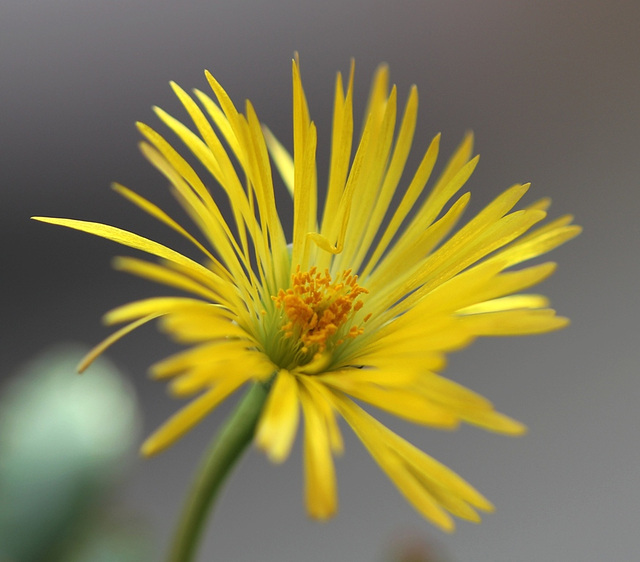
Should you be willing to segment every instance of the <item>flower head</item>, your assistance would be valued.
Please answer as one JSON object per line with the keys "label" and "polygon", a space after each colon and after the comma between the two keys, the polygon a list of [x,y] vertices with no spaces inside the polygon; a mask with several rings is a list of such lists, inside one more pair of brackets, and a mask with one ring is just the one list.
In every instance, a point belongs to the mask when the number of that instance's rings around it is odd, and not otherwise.
{"label": "flower head", "polygon": [[[501,433],[519,435],[525,427],[495,410],[488,400],[440,375],[447,353],[469,345],[476,337],[543,333],[566,326],[567,320],[556,315],[543,296],[521,293],[553,273],[552,262],[513,270],[517,265],[549,251],[579,233],[568,215],[539,227],[550,201],[545,199],[516,211],[512,210],[529,187],[514,184],[458,230],[454,230],[469,200],[469,192],[457,196],[476,166],[471,135],[467,135],[430,189],[425,189],[438,155],[439,135],[433,139],[407,186],[402,180],[413,138],[419,101],[416,88],[412,88],[401,119],[397,118],[396,87],[389,88],[387,68],[382,66],[375,74],[362,135],[353,152],[353,64],[346,87],[339,73],[336,83],[328,185],[320,215],[316,173],[316,126],[310,119],[297,64],[293,61],[293,158],[259,121],[249,101],[244,114],[238,112],[222,86],[207,72],[215,99],[195,90],[198,102],[178,86],[171,84],[194,124],[193,130],[158,108],[155,112],[220,187],[210,191],[188,160],[155,130],[140,123],[142,153],[170,182],[174,195],[198,228],[195,237],[154,204],[119,184],[115,190],[191,242],[204,258],[196,261],[163,245],[116,227],[76,220],[44,218],[40,220],[95,234],[160,258],[154,262],[117,257],[115,267],[191,295],[152,298],[127,304],[106,314],[106,322],[125,326],[97,347],[86,364],[116,340],[147,321],[159,318],[162,328],[187,349],[151,367],[153,377],[169,380],[173,395],[195,398],[143,443],[143,453],[151,455],[172,444],[242,385],[251,381],[272,385],[254,439],[274,463],[286,460],[303,414],[307,512],[324,519],[336,513],[337,498],[333,459],[343,448],[338,416],[345,419],[380,466],[419,512],[443,529],[453,529],[452,515],[478,521],[477,510],[491,511],[491,503],[457,475],[379,423],[358,402],[386,411],[410,421],[436,428],[456,428],[462,421]],[[278,216],[269,153],[293,199],[293,230],[287,236]],[[223,191],[233,209],[229,221],[216,202]]]}

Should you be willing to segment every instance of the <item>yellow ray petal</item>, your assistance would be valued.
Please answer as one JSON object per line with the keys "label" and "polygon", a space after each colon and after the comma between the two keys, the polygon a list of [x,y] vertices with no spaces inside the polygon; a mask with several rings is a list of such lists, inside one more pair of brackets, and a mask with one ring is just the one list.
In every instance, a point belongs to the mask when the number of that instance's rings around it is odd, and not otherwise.
{"label": "yellow ray petal", "polygon": [[454,153],[447,162],[443,171],[437,180],[429,197],[422,206],[427,207],[432,205],[435,198],[439,196],[441,191],[445,191],[450,189],[451,181],[470,160],[473,152],[474,137],[472,132],[468,130],[465,134],[462,141]]}
{"label": "yellow ray petal", "polygon": [[422,324],[425,318],[429,318],[433,315],[445,315],[457,313],[484,302],[492,300],[529,287],[547,278],[555,269],[555,264],[548,262],[520,270],[501,273],[504,263],[499,260],[490,259],[455,276],[440,285],[423,297],[417,305],[403,316],[403,321],[406,326],[412,323],[416,327]]}
{"label": "yellow ray petal", "polygon": [[[322,217],[321,232],[328,236],[332,224],[338,210],[339,203],[346,183],[349,167],[353,137],[353,111],[352,102],[353,90],[354,62],[352,58],[346,96],[343,92],[342,75],[338,73],[335,86],[335,96],[333,117],[328,188]],[[322,268],[327,264],[317,264]]]}
{"label": "yellow ray petal", "polygon": [[[467,228],[473,221],[459,231],[434,253],[425,263],[421,271],[416,275],[413,284],[408,284],[403,290],[400,288],[388,297],[388,301],[399,303],[390,309],[396,315],[410,309],[433,289],[494,251],[509,243],[544,218],[544,212],[536,210],[525,210],[514,212],[499,219],[492,223],[486,222],[484,226],[474,225],[472,229]],[[407,298],[401,300],[402,296],[415,289]]]}
{"label": "yellow ray petal", "polygon": [[[369,144],[363,165],[365,172],[356,186],[355,200],[360,201],[361,205],[350,218],[348,236],[351,240],[358,240],[360,244],[348,244],[338,259],[336,265],[338,269],[349,267],[358,270],[375,236],[386,213],[397,184],[392,176],[389,182],[385,181],[385,174],[393,141],[397,107],[397,93],[394,85],[389,98],[385,101],[379,123],[370,131],[376,141]],[[393,164],[396,168],[399,164],[397,156]]]}
{"label": "yellow ray petal", "polygon": [[160,323],[160,328],[171,334],[174,340],[180,343],[195,343],[221,339],[243,339],[256,343],[253,336],[235,322],[229,320],[229,318],[207,310],[180,310],[164,317]]}
{"label": "yellow ray petal", "polygon": [[144,324],[160,316],[162,314],[156,313],[141,318],[123,327],[108,337],[95,347],[82,359],[77,368],[78,372],[82,373],[91,363],[109,347],[132,331]]}
{"label": "yellow ray petal", "polygon": [[289,153],[268,128],[262,124],[262,129],[269,152],[280,174],[287,189],[293,198],[294,193],[294,166],[293,159]]}
{"label": "yellow ray petal", "polygon": [[[423,191],[430,176],[437,159],[439,148],[440,135],[437,135],[431,142],[415,174],[400,203],[396,209],[375,249],[363,270],[363,277],[368,276],[373,269],[377,266],[381,257],[386,251],[391,241],[412,208],[417,199]],[[414,229],[407,229],[408,232]]]}
{"label": "yellow ray petal", "polygon": [[431,226],[450,200],[466,183],[477,165],[479,158],[475,157],[464,165],[460,169],[447,184],[442,190],[436,191],[435,187],[427,199],[431,204],[424,204],[417,212],[407,227],[403,230],[403,234],[389,252],[395,253],[405,251],[406,247],[414,244],[416,236],[420,234],[423,230]]}
{"label": "yellow ray petal", "polygon": [[354,398],[361,400],[404,419],[417,423],[445,429],[452,429],[457,427],[459,422],[457,416],[436,404],[430,402],[422,396],[408,390],[370,385],[356,384],[347,376],[325,376],[321,379],[327,384],[350,395]]}
{"label": "yellow ray petal", "polygon": [[300,380],[318,407],[318,411],[322,416],[328,432],[330,446],[333,453],[338,454],[342,454],[344,449],[343,439],[336,419],[336,411],[333,402],[333,394],[328,387],[320,382],[321,378],[317,376],[301,376]]}
{"label": "yellow ray petal", "polygon": [[230,340],[221,338],[217,340],[213,340],[177,353],[154,364],[150,369],[150,373],[153,378],[160,379],[172,377],[183,371],[213,362],[218,358],[225,358],[242,357],[248,353],[253,352],[250,348],[251,344],[246,341],[234,339]]}
{"label": "yellow ray petal", "polygon": [[282,463],[288,456],[294,441],[298,425],[299,413],[299,407],[298,390],[296,380],[288,371],[281,368],[271,389],[257,429],[255,439],[256,445],[264,451],[273,463]]}
{"label": "yellow ray petal", "polygon": [[166,314],[175,311],[202,308],[206,310],[219,310],[224,314],[221,309],[210,303],[195,299],[183,297],[154,297],[132,302],[118,307],[105,314],[103,319],[106,324],[111,325],[129,321],[153,314],[158,315]]}
{"label": "yellow ray petal", "polygon": [[461,319],[465,328],[477,335],[488,336],[507,336],[539,334],[557,330],[567,326],[569,322],[567,318],[555,316],[555,311],[550,309],[536,309],[530,310],[525,309],[521,310],[508,310],[465,316]]}
{"label": "yellow ray petal", "polygon": [[[375,368],[345,368],[326,372],[318,376],[319,380],[329,384],[335,379],[349,379],[351,385],[376,385],[393,388],[394,387],[406,387],[412,385],[419,379],[419,375],[412,371],[405,369],[403,365],[397,361],[393,363],[396,368],[385,368],[381,369]],[[388,354],[392,361],[394,354]]]}
{"label": "yellow ray petal", "polygon": [[475,507],[484,511],[493,511],[493,505],[463,479],[448,468],[415,447],[387,428],[349,400],[336,395],[336,404],[342,414],[366,445],[378,448],[382,446],[395,453],[411,466],[411,470],[420,474],[421,480],[431,486],[438,486],[448,490]]}
{"label": "yellow ray petal", "polygon": [[[242,151],[230,124],[221,108],[206,94],[198,89],[193,91],[223,136],[225,140],[235,155],[239,162],[243,160]],[[209,143],[210,138],[204,137],[211,148],[213,143]]]}
{"label": "yellow ray petal", "polygon": [[527,432],[526,426],[520,422],[493,410],[479,410],[459,408],[458,411],[461,419],[468,423],[493,432],[514,436],[521,436]]}
{"label": "yellow ray petal", "polygon": [[459,314],[473,314],[521,309],[537,309],[544,308],[549,306],[549,299],[540,295],[532,295],[518,294],[485,301],[468,307],[463,308],[458,311]]}
{"label": "yellow ray petal", "polygon": [[454,493],[436,486],[430,486],[428,481],[424,482],[421,477],[421,473],[415,473],[413,474],[423,487],[428,487],[429,493],[438,504],[452,514],[463,519],[476,523],[480,523],[481,519],[477,512],[467,503]]}
{"label": "yellow ray petal", "polygon": [[153,456],[171,445],[196,425],[220,403],[247,381],[240,378],[231,378],[223,380],[217,385],[176,413],[146,440],[141,447],[141,453],[145,456]]}
{"label": "yellow ray petal", "polygon": [[583,229],[576,225],[570,225],[551,229],[543,227],[539,229],[542,232],[535,231],[529,235],[515,241],[505,249],[489,259],[503,263],[505,267],[526,261],[544,254],[577,236]]}
{"label": "yellow ray petal", "polygon": [[469,389],[451,380],[434,373],[426,373],[417,381],[413,388],[417,392],[426,395],[429,399],[456,409],[458,413],[467,409],[475,411],[492,411],[493,407],[492,403],[484,397]]}
{"label": "yellow ray petal", "polygon": [[183,236],[199,249],[208,258],[213,262],[218,262],[207,249],[197,240],[163,211],[155,205],[131,190],[115,182],[112,186],[114,190],[152,216],[165,224]]}
{"label": "yellow ray petal", "polygon": [[307,511],[311,517],[323,520],[329,518],[335,514],[338,506],[336,478],[327,426],[323,422],[323,418],[315,401],[311,398],[306,390],[301,389],[300,396],[305,422],[304,453],[305,477],[305,492]]}
{"label": "yellow ray petal", "polygon": [[[246,252],[242,252],[221,212],[204,185],[189,165],[170,146],[160,135],[147,126],[140,126],[143,133],[153,145],[141,142],[140,149],[149,162],[170,181],[178,200],[211,243],[217,250],[225,264],[242,280],[248,271],[251,279],[250,269],[247,265],[250,259]],[[232,169],[222,181],[227,191],[235,194],[233,210],[239,232],[243,235],[243,223],[247,220],[258,236],[257,229],[253,226],[255,222],[245,198],[243,206],[244,192],[230,162],[226,165]],[[238,258],[243,258],[242,267],[238,263]]]}
{"label": "yellow ray petal", "polygon": [[[418,283],[421,266],[431,259],[430,252],[435,247],[445,238],[457,223],[465,209],[470,199],[470,194],[466,193],[460,197],[442,217],[423,231],[420,235],[414,236],[411,244],[407,243],[403,244],[403,248],[394,248],[392,252],[381,261],[378,268],[372,273],[371,278],[367,285],[373,293],[372,299],[376,302],[384,302],[388,294],[396,294],[400,288],[404,291]],[[377,318],[377,322],[383,322],[387,319]]]}
{"label": "yellow ray petal", "polygon": [[176,263],[204,274],[216,287],[220,287],[220,279],[209,270],[200,264],[169,248],[158,243],[133,233],[108,225],[86,221],[45,217],[31,217],[35,220],[51,224],[63,226],[95,235]]}
{"label": "yellow ray petal", "polygon": [[116,257],[112,262],[114,268],[152,281],[176,288],[214,302],[218,299],[218,295],[208,287],[204,286],[193,279],[174,270],[166,266],[129,257]]}
{"label": "yellow ray petal", "polygon": [[430,491],[434,487],[432,481],[417,478],[415,472],[404,462],[403,457],[389,447],[380,430],[381,425],[349,400],[337,397],[336,403],[341,413],[376,461],[409,502],[426,518],[445,531],[453,531],[454,523],[434,498]]}
{"label": "yellow ray petal", "polygon": [[[229,379],[245,381],[251,379],[261,381],[273,373],[273,366],[261,354],[246,352],[241,355],[235,350],[231,350],[231,352],[214,356],[207,364],[198,365],[180,374],[170,382],[169,390],[172,396],[179,398],[189,397]],[[222,351],[228,351],[223,346]],[[242,361],[237,360],[242,356]]]}

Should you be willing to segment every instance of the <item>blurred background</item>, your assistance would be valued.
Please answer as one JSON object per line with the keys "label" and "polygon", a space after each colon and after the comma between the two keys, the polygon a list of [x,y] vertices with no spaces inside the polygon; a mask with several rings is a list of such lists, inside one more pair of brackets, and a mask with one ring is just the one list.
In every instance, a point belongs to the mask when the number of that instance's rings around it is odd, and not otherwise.
{"label": "blurred background", "polygon": [[[112,271],[109,260],[123,249],[83,234],[28,221],[32,214],[99,220],[175,245],[177,239],[114,194],[108,186],[116,180],[159,203],[169,202],[165,181],[139,156],[136,119],[160,127],[150,107],[155,104],[181,118],[185,117],[167,82],[206,89],[205,67],[217,77],[240,108],[245,97],[286,146],[291,146],[291,55],[298,50],[312,117],[318,126],[320,170],[326,169],[335,71],[348,72],[350,57],[356,58],[356,116],[362,116],[371,75],[379,62],[388,62],[403,104],[412,83],[419,87],[421,104],[411,171],[434,134],[443,132],[442,161],[470,128],[474,131],[481,162],[469,183],[476,209],[513,183],[532,181],[528,201],[552,196],[551,216],[574,212],[585,233],[550,256],[561,267],[540,289],[573,324],[566,331],[536,338],[485,340],[452,357],[446,375],[493,399],[498,409],[527,423],[530,434],[516,440],[465,427],[452,435],[390,421],[396,430],[471,481],[498,506],[479,526],[461,522],[454,535],[440,534],[413,511],[345,427],[346,453],[337,463],[341,508],[337,518],[321,525],[304,517],[300,444],[285,465],[275,467],[252,449],[227,485],[203,544],[201,560],[386,561],[406,542],[454,562],[634,560],[640,547],[639,345],[638,316],[640,173],[640,3],[634,1],[414,0],[294,1],[4,0],[0,6],[0,112],[2,299],[1,357],[4,388],[21,377],[21,366],[60,342],[98,343],[108,332],[98,321],[103,312],[123,302],[163,292],[149,284]],[[150,460],[129,460],[110,500],[143,520],[154,545],[150,560],[162,559],[193,471],[212,435],[233,405],[229,402],[166,453]],[[107,353],[137,394],[143,418],[141,434],[131,427],[135,447],[179,406],[145,376],[146,367],[172,350],[150,325],[120,342]],[[111,408],[114,423],[132,415],[125,405]],[[69,385],[77,384],[76,375],[69,369]],[[101,376],[90,369],[82,380]],[[290,208],[282,189],[283,209]]]}

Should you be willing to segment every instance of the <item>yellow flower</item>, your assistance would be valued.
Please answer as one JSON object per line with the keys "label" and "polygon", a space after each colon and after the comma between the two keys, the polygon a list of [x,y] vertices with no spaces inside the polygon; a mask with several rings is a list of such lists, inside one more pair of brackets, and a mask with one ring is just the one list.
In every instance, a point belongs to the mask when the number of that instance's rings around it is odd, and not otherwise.
{"label": "yellow flower", "polygon": [[[185,145],[192,159],[209,173],[230,199],[232,221],[226,219],[205,183],[187,160],[153,129],[140,123],[142,153],[170,182],[175,196],[197,226],[202,243],[150,201],[117,184],[116,191],[190,241],[205,256],[201,263],[156,242],[111,226],[68,219],[38,219],[97,235],[161,258],[154,263],[134,258],[116,258],[116,268],[191,294],[139,300],[108,312],[105,323],[126,325],[94,350],[86,364],[117,339],[156,317],[171,337],[189,348],[151,367],[153,377],[170,381],[170,392],[179,397],[198,396],[163,425],[142,446],[148,456],[172,444],[237,389],[251,380],[272,385],[254,440],[273,462],[283,462],[290,452],[302,413],[304,417],[304,449],[307,510],[315,518],[330,518],[338,508],[333,458],[343,447],[337,416],[344,418],[385,473],[419,512],[446,531],[454,528],[450,514],[474,521],[480,520],[476,510],[491,511],[493,506],[463,479],[376,421],[359,403],[378,408],[412,422],[436,428],[454,429],[463,421],[495,432],[516,435],[525,431],[521,424],[495,411],[490,401],[437,374],[445,367],[445,354],[469,345],[476,337],[543,333],[566,326],[567,319],[556,316],[543,296],[519,293],[549,276],[556,266],[551,262],[515,270],[511,267],[541,255],[579,234],[567,216],[533,229],[546,215],[549,199],[512,211],[529,186],[513,185],[457,231],[453,230],[468,202],[470,193],[457,195],[475,168],[471,135],[467,135],[429,191],[425,189],[438,155],[439,135],[434,138],[407,186],[402,179],[416,124],[418,94],[413,87],[397,128],[396,88],[389,88],[387,67],[380,67],[374,78],[363,131],[353,157],[352,66],[345,93],[341,74],[337,74],[328,186],[319,221],[316,164],[316,127],[310,119],[296,60],[293,64],[293,158],[260,122],[250,102],[241,115],[219,83],[209,73],[205,74],[217,101],[196,90],[197,102],[176,84],[171,85],[192,120],[196,133],[159,108],[155,113]],[[269,153],[293,199],[293,230],[289,239],[278,217]]]}

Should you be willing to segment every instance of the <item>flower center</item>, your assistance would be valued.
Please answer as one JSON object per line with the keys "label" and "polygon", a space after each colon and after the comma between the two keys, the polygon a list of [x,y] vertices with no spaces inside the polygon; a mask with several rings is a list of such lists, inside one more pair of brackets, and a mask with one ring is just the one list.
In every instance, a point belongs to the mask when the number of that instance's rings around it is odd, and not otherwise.
{"label": "flower center", "polygon": [[[315,267],[303,273],[299,266],[292,276],[291,287],[285,291],[280,289],[277,296],[272,297],[277,308],[283,310],[286,322],[281,327],[285,337],[293,344],[297,357],[296,363],[300,365],[317,358],[325,352],[343,343],[347,339],[352,339],[363,333],[364,328],[358,325],[350,325],[354,314],[362,308],[363,302],[359,300],[360,295],[368,293],[366,289],[357,284],[358,275],[352,275],[350,270],[343,271],[334,282],[328,270],[321,274]],[[369,319],[369,315],[363,319],[363,323]]]}

